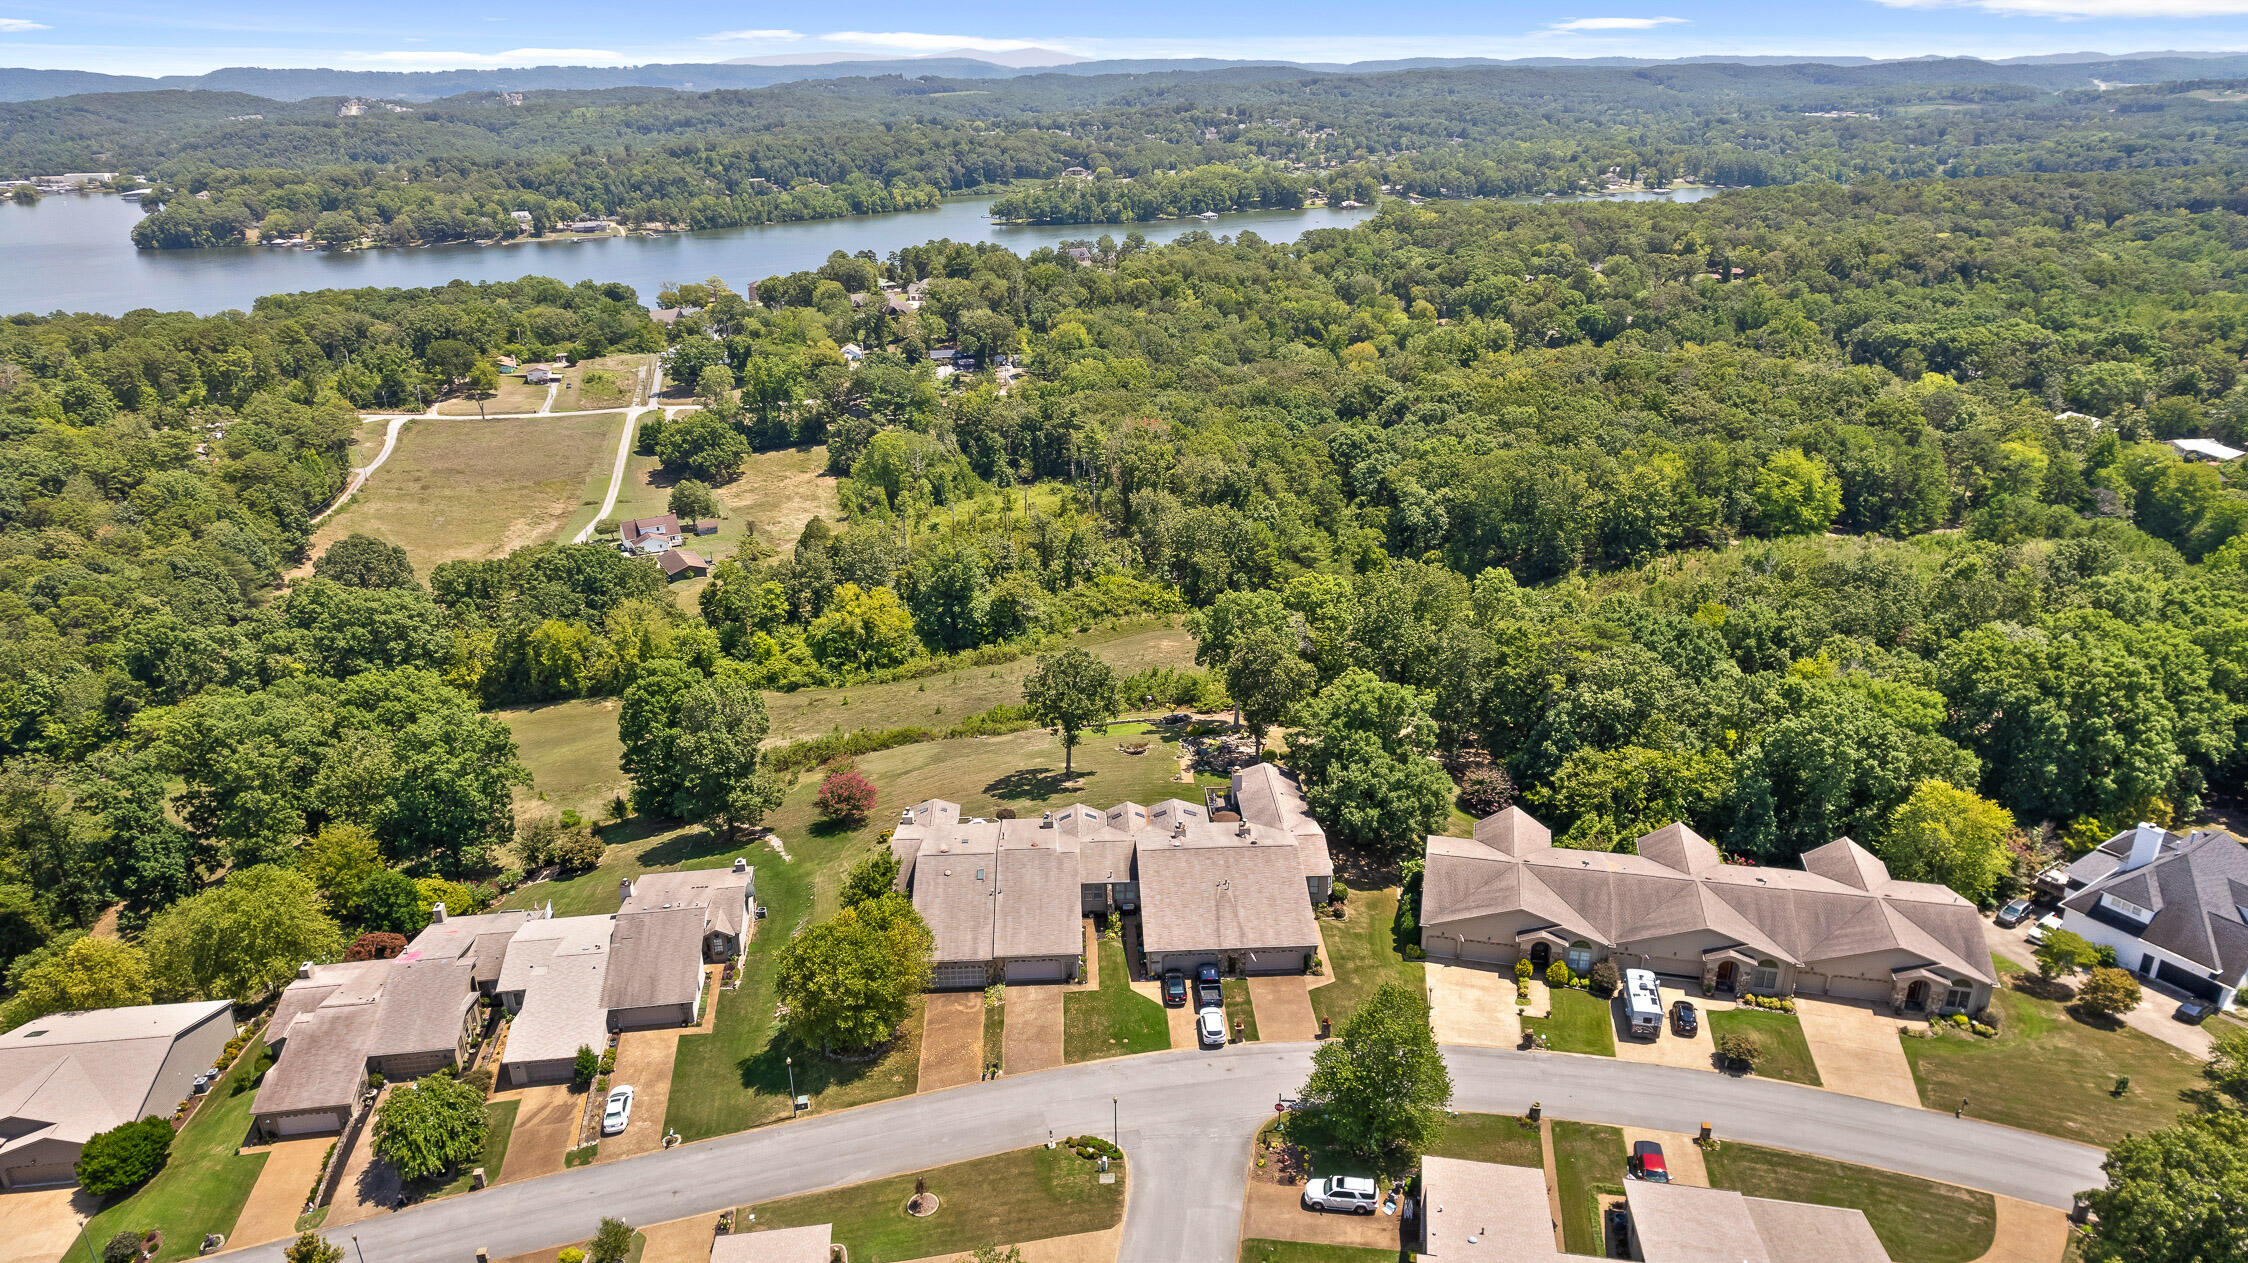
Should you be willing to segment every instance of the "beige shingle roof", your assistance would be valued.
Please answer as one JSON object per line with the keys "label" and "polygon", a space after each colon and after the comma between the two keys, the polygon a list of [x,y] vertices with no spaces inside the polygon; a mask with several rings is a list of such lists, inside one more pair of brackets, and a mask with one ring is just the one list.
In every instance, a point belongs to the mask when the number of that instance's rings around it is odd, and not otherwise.
{"label": "beige shingle roof", "polygon": [[601,1001],[607,1010],[693,1003],[699,996],[703,979],[702,937],[706,923],[705,910],[698,907],[676,907],[620,913],[615,919]]}
{"label": "beige shingle roof", "polygon": [[746,921],[748,892],[754,872],[746,865],[738,870],[730,867],[644,874],[634,880],[632,897],[621,902],[620,912],[634,912],[667,907],[695,907],[707,910],[708,927],[740,938]]}
{"label": "beige shingle roof", "polygon": [[830,1263],[832,1243],[832,1225],[823,1224],[794,1228],[740,1231],[712,1239],[709,1263]]}
{"label": "beige shingle roof", "polygon": [[1542,1169],[1430,1156],[1422,1159],[1427,1250],[1418,1257],[1441,1263],[1564,1263],[1569,1257],[1558,1252],[1547,1209],[1548,1198]]}
{"label": "beige shingle roof", "polygon": [[1138,853],[1142,933],[1145,951],[1315,949],[1320,942],[1296,846],[1273,830],[1251,824],[1249,838],[1239,837],[1228,825],[1191,829],[1186,834],[1140,835]]}
{"label": "beige shingle roof", "polygon": [[[400,960],[388,976],[374,1006],[376,1026],[366,1052],[375,1057],[450,1049],[458,1044],[468,1010],[475,1002],[474,979],[475,963],[472,959]],[[294,1040],[284,1059],[293,1058],[298,1050]]]}
{"label": "beige shingle roof", "polygon": [[40,1125],[0,1145],[0,1153],[44,1138],[78,1142],[149,1112],[168,1113],[173,1101],[147,1101],[163,1063],[179,1036],[231,1008],[229,1001],[208,1001],[59,1013],[32,1020],[0,1036],[0,1117]]}
{"label": "beige shingle roof", "polygon": [[1733,1191],[1634,1180],[1625,1182],[1626,1196],[1641,1255],[1648,1263],[1844,1263],[1889,1263],[1889,1259],[1861,1210],[1747,1198]]}
{"label": "beige shingle roof", "polygon": [[1234,772],[1231,782],[1232,795],[1243,820],[1272,827],[1295,839],[1306,877],[1332,877],[1334,869],[1325,832],[1311,814],[1295,774],[1270,763],[1262,762]]}
{"label": "beige shingle roof", "polygon": [[324,1006],[297,1020],[284,1053],[265,1075],[253,1104],[253,1112],[262,1115],[323,1108],[348,1108],[365,1081],[367,1062],[376,1032],[377,1005],[367,1002]]}

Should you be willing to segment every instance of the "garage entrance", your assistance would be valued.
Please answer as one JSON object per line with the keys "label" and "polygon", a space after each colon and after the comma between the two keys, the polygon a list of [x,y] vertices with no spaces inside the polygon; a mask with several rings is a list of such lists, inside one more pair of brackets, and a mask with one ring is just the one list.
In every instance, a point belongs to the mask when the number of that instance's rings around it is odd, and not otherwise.
{"label": "garage entrance", "polygon": [[341,1131],[341,1121],[335,1112],[320,1112],[285,1116],[274,1120],[274,1135],[283,1138],[311,1135],[331,1131]]}
{"label": "garage entrance", "polygon": [[2214,1001],[2221,993],[2222,987],[2214,980],[2192,973],[2166,960],[2159,962],[2154,976],[2160,981],[2202,999]]}
{"label": "garage entrance", "polygon": [[1057,959],[1039,960],[1014,960],[1007,963],[1005,970],[1005,981],[1010,984],[1067,981],[1070,971],[1068,965]]}

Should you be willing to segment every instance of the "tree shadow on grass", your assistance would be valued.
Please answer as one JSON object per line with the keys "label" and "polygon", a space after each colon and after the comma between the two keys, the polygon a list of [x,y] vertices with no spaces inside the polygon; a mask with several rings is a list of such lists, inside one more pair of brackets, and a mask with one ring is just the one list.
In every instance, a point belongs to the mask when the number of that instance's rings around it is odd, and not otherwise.
{"label": "tree shadow on grass", "polygon": [[2075,988],[2058,979],[2048,979],[2034,972],[2024,972],[2011,975],[2010,984],[2015,991],[2031,998],[2058,1004],[2065,1004],[2075,997]]}
{"label": "tree shadow on grass", "polygon": [[831,1056],[803,1044],[781,1031],[762,1049],[739,1062],[742,1086],[753,1093],[777,1097],[786,1105],[793,1070],[795,1092],[810,1096],[856,1083],[882,1066],[895,1041],[867,1054],[849,1057]]}
{"label": "tree shadow on grass", "polygon": [[732,853],[747,854],[751,848],[762,844],[762,836],[745,831],[737,832],[734,842],[729,843],[715,830],[705,828],[685,831],[656,843],[641,851],[637,858],[644,867],[653,868],[672,867],[697,859]]}
{"label": "tree shadow on grass", "polygon": [[1066,776],[1060,770],[1047,767],[1018,769],[1005,774],[983,786],[983,792],[990,797],[1005,801],[1039,801],[1051,799],[1075,788],[1080,789],[1091,773],[1079,771]]}

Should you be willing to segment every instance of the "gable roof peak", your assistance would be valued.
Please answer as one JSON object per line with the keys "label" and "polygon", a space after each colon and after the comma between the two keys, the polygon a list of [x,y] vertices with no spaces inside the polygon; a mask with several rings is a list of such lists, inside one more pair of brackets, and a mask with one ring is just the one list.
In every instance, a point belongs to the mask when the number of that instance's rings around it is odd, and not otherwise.
{"label": "gable roof peak", "polygon": [[1550,831],[1518,806],[1510,806],[1477,822],[1473,832],[1474,840],[1492,850],[1511,856],[1518,856],[1526,851],[1551,846]]}

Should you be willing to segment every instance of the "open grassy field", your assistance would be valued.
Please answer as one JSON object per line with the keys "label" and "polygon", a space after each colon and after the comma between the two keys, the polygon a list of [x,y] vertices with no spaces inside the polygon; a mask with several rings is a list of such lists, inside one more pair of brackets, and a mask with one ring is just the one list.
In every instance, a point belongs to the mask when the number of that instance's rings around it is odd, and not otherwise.
{"label": "open grassy field", "polygon": [[[1022,702],[1022,682],[1036,667],[1035,655],[1026,655],[1010,662],[984,667],[968,667],[938,676],[837,689],[808,689],[767,695],[775,740],[795,740],[841,730],[919,725],[942,731],[969,716],[1002,704]],[[1099,657],[1121,677],[1149,667],[1192,667],[1195,639],[1185,628],[1160,622],[1093,631],[1069,640]],[[1087,737],[1088,747],[1099,744],[1098,733]]]}
{"label": "open grassy field", "polygon": [[[1121,1221],[1127,1184],[1122,1165],[1111,1166],[1119,1178],[1101,1185],[1095,1165],[1066,1148],[1046,1149],[1041,1146],[826,1191],[745,1207],[736,1215],[736,1232],[827,1223],[854,1263],[889,1263],[1103,1230]],[[917,1174],[941,1203],[932,1215],[916,1219],[902,1209],[915,1190]]]}
{"label": "open grassy field", "polygon": [[418,574],[426,578],[433,566],[452,559],[500,557],[516,549],[556,538],[583,503],[596,471],[600,481],[592,496],[598,503],[624,422],[621,412],[510,421],[416,420],[404,427],[392,456],[347,505],[322,523],[310,547],[315,556],[333,541],[355,531],[375,535],[405,548]]}
{"label": "open grassy field", "polygon": [[1436,1156],[1517,1166],[1543,1168],[1543,1156],[1538,1126],[1515,1115],[1468,1114],[1454,1116],[1430,1152]]}
{"label": "open grassy field", "polygon": [[[634,354],[587,359],[560,371],[561,387],[553,392],[553,410],[560,412],[621,407],[638,399],[638,376],[642,368],[653,364],[652,355]],[[550,386],[530,384],[520,372],[500,375],[497,393],[482,403],[486,414],[537,412],[545,405]],[[478,416],[477,400],[454,397],[436,405],[439,416]],[[608,379],[606,383],[597,378],[589,383],[588,374],[601,374]]]}
{"label": "open grassy field", "polygon": [[1525,1018],[1523,1025],[1544,1035],[1548,1050],[1607,1056],[1615,1055],[1614,1030],[1610,1001],[1573,988],[1551,989],[1551,1014],[1545,1018]]}
{"label": "open grassy field", "polygon": [[[2001,1017],[1999,1033],[1989,1040],[1964,1035],[1902,1040],[1926,1107],[1953,1110],[1964,1097],[1971,1116],[2096,1145],[2110,1145],[2125,1133],[2157,1130],[2194,1105],[2206,1089],[2199,1063],[2181,1051],[2127,1027],[2100,1028],[2075,1017],[2058,1002],[2028,994],[2038,980],[2001,961],[2005,984],[1994,992],[1993,1005]],[[2118,1098],[2111,1091],[2120,1076],[2130,1077],[2130,1089]]]}
{"label": "open grassy field", "polygon": [[617,733],[618,698],[578,700],[498,711],[495,716],[508,724],[524,761],[533,773],[533,785],[517,792],[519,816],[534,802],[543,804],[547,815],[567,808],[599,819],[611,799],[630,788],[619,766],[621,746]]}
{"label": "open grassy field", "polygon": [[1762,1042],[1763,1054],[1753,1072],[1759,1076],[1818,1086],[1822,1084],[1799,1021],[1793,1014],[1761,1010],[1735,1009],[1731,1010],[1705,1010],[1702,1018],[1710,1024],[1713,1039],[1731,1031],[1750,1032]]}
{"label": "open grassy field", "polygon": [[1787,1151],[1729,1142],[1704,1155],[1712,1186],[1761,1198],[1854,1208],[1864,1212],[1890,1258],[1918,1263],[1968,1263],[1990,1251],[1995,1237],[1996,1207],[1990,1194],[1914,1177]]}
{"label": "open grassy field", "polygon": [[137,1192],[97,1213],[86,1225],[85,1239],[98,1247],[119,1231],[157,1229],[163,1233],[163,1245],[152,1263],[167,1263],[196,1257],[205,1234],[230,1233],[268,1157],[264,1152],[242,1155],[237,1151],[249,1138],[251,1111],[258,1082],[273,1061],[261,1043],[248,1047],[174,1140],[167,1166]]}
{"label": "open grassy field", "polygon": [[[1100,986],[1094,990],[1068,992],[1064,997],[1064,1061],[1072,1063],[1169,1048],[1168,1021],[1162,1006],[1130,989],[1130,969],[1121,942],[1104,936],[1098,941]],[[1244,988],[1241,1011],[1245,1016],[1248,1007]]]}
{"label": "open grassy field", "polygon": [[[834,496],[835,479],[825,473],[826,450],[824,445],[753,453],[738,479],[713,489],[722,511],[719,530],[714,535],[696,537],[686,546],[713,562],[733,556],[752,539],[760,548],[787,552],[813,516],[839,519]],[[666,514],[676,478],[662,470],[654,456],[630,455],[611,518],[619,521]],[[688,607],[708,579],[682,579],[673,585],[674,598]]]}
{"label": "open grassy field", "polygon": [[1560,1202],[1564,1249],[1573,1254],[1603,1255],[1604,1238],[1598,1215],[1597,1193],[1610,1190],[1620,1191],[1627,1157],[1622,1133],[1618,1128],[1556,1120],[1552,1125],[1555,1160],[1554,1178]]}
{"label": "open grassy field", "polygon": [[1393,934],[1400,891],[1395,887],[1372,890],[1353,890],[1347,901],[1347,918],[1339,922],[1322,917],[1318,922],[1324,945],[1325,965],[1332,980],[1310,990],[1314,1013],[1339,1027],[1356,1006],[1386,982],[1403,984],[1418,994],[1426,994],[1422,963],[1403,959]]}

